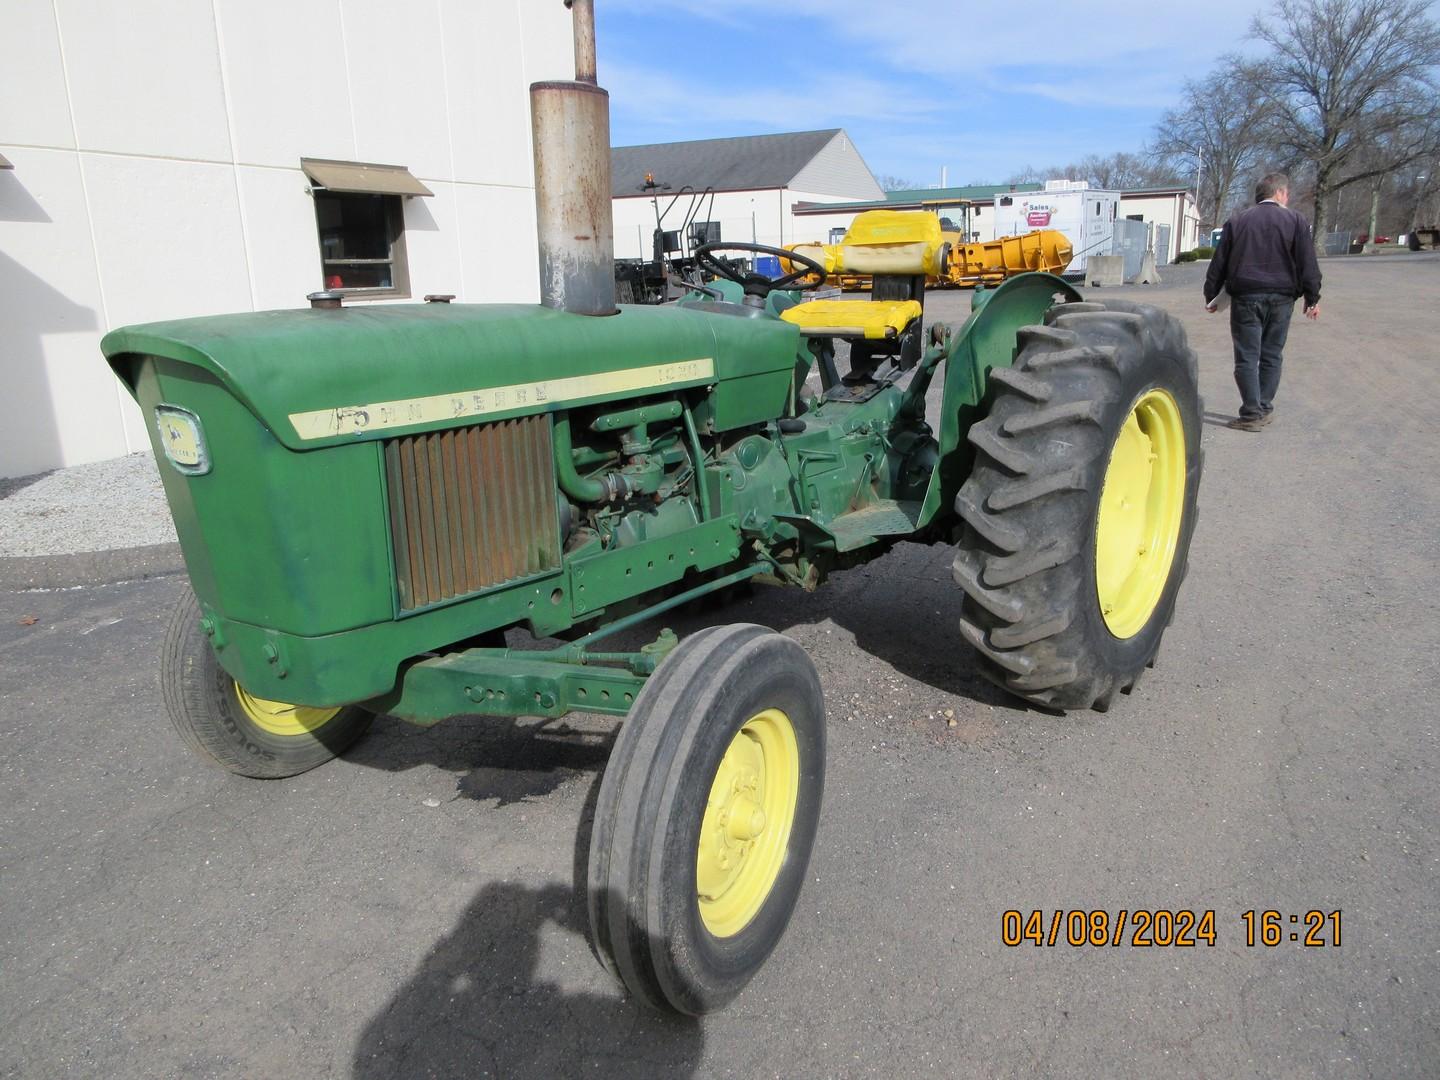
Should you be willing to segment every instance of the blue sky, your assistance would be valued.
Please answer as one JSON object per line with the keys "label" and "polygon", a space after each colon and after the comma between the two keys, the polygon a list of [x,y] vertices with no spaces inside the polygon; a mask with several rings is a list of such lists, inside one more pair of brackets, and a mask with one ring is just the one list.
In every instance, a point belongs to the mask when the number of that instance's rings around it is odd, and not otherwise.
{"label": "blue sky", "polygon": [[1198,6],[1111,0],[979,4],[950,0],[724,0],[596,0],[600,81],[611,93],[612,143],[620,145],[836,127],[847,129],[873,171],[938,186],[941,166],[948,167],[948,183],[1001,182],[1025,165],[1065,164],[1088,154],[1140,149],[1163,110],[1174,103],[1184,78],[1201,78],[1223,52],[1242,49],[1251,17],[1263,8],[1252,0],[1217,0]]}

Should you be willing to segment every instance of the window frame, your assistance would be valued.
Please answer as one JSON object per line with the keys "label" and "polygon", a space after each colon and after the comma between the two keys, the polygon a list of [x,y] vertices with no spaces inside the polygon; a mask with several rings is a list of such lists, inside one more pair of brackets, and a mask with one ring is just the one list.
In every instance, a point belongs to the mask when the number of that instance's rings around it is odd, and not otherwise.
{"label": "window frame", "polygon": [[[314,207],[317,250],[320,257],[321,289],[337,293],[351,300],[410,299],[411,291],[405,235],[404,196],[385,192],[355,192],[337,191],[312,183],[311,192]],[[378,197],[384,200],[389,258],[331,259],[326,257],[320,219],[320,196],[338,199],[361,197]],[[391,285],[387,287],[344,287],[332,289],[328,284],[330,267],[339,265],[354,266],[377,266],[388,265],[391,269]]]}

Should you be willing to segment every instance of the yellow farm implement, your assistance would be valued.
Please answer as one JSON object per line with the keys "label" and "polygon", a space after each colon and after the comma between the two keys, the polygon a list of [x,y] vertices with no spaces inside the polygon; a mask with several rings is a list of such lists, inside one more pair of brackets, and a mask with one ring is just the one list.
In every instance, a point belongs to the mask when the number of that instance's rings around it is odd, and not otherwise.
{"label": "yellow farm implement", "polygon": [[1003,237],[992,241],[963,243],[959,233],[945,233],[945,238],[952,244],[945,275],[926,284],[942,286],[967,286],[996,284],[1011,276],[1028,271],[1040,271],[1061,274],[1073,256],[1073,246],[1064,233],[1058,230],[1044,229],[1016,236]]}
{"label": "yellow farm implement", "polygon": [[[947,231],[941,233],[949,256],[941,262],[939,273],[927,275],[926,287],[934,288],[993,285],[1020,273],[1038,271],[1061,274],[1072,259],[1073,247],[1067,236],[1059,230],[1045,229],[983,242],[964,242],[962,233]],[[868,211],[857,216],[841,244],[793,244],[788,248],[825,265],[831,282],[846,291],[870,291],[873,278],[860,267],[846,267],[843,252],[847,244],[870,243],[869,234],[887,223],[883,216],[902,212],[890,211]],[[788,260],[781,261],[787,271],[793,269]]]}

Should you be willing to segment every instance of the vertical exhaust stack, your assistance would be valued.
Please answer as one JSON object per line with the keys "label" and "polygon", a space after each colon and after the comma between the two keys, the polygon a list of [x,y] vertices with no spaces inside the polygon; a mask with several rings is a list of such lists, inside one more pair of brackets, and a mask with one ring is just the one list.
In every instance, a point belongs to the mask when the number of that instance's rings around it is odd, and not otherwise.
{"label": "vertical exhaust stack", "polygon": [[593,0],[565,0],[573,12],[576,68],[576,81],[535,82],[530,88],[542,305],[587,316],[616,314],[613,251],[608,93],[597,85]]}

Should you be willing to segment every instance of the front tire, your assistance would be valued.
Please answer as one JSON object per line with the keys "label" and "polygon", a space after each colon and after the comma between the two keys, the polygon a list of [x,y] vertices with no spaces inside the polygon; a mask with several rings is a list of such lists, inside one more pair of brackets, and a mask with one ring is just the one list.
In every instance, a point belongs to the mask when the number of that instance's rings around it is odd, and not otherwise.
{"label": "front tire", "polygon": [[823,699],[814,665],[796,643],[761,626],[739,624],[702,630],[683,641],[650,677],[624,722],[601,783],[591,840],[587,897],[593,946],[602,963],[640,1000],[653,1008],[699,1015],[721,1008],[743,989],[776,946],[789,921],[803,884],[818,821],[823,785],[825,739]]}
{"label": "front tire", "polygon": [[991,370],[989,414],[968,433],[977,454],[955,504],[965,526],[953,576],[965,592],[960,631],[979,653],[981,672],[997,685],[1031,702],[1053,709],[1108,708],[1116,691],[1129,692],[1156,655],[1186,571],[1202,465],[1197,361],[1177,320],[1154,308],[1122,301],[1065,303],[1047,313],[1045,325],[1021,329],[1014,367]]}
{"label": "front tire", "polygon": [[220,666],[211,645],[201,629],[201,612],[193,592],[187,588],[175,608],[165,638],[160,667],[162,694],[168,717],[188,747],[205,761],[242,776],[257,778],[283,778],[303,773],[335,757],[356,742],[372,724],[373,715],[357,707],[317,708],[267,700],[248,693]]}

